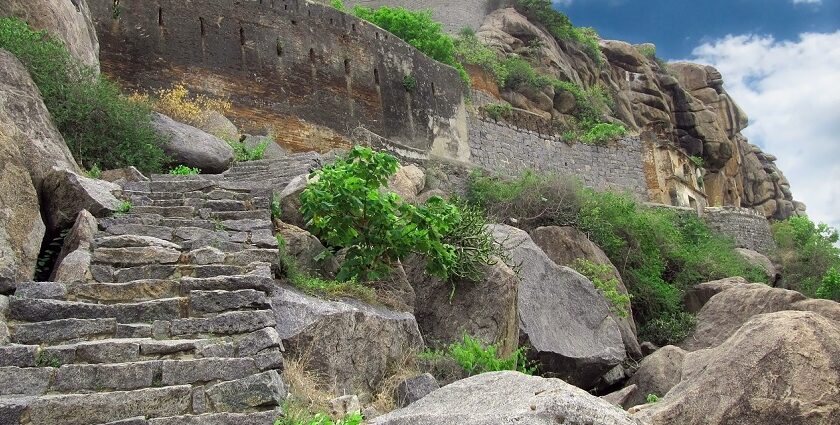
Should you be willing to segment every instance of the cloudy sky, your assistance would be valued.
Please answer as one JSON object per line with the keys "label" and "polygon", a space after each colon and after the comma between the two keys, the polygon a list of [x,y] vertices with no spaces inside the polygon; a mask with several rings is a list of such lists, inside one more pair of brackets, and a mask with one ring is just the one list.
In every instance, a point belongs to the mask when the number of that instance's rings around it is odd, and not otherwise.
{"label": "cloudy sky", "polygon": [[558,8],[568,14],[576,25],[595,27],[604,38],[620,39],[635,43],[652,42],[656,44],[659,57],[669,60],[687,59],[716,66],[723,74],[726,88],[750,117],[750,127],[743,132],[751,141],[779,158],[777,163],[791,182],[794,196],[808,205],[808,214],[815,220],[840,228],[840,0],[565,0],[555,2]]}

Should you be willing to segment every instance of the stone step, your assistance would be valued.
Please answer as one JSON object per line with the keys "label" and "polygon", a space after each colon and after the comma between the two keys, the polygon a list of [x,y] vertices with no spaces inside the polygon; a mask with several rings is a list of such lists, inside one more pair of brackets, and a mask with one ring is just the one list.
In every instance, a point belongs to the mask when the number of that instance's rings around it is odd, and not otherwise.
{"label": "stone step", "polygon": [[247,266],[254,262],[259,262],[271,264],[277,264],[279,253],[278,249],[264,249],[257,248],[231,253],[226,258],[225,263],[231,265]]}
{"label": "stone step", "polygon": [[195,207],[187,206],[174,206],[170,207],[152,206],[137,206],[132,209],[132,214],[152,214],[159,215],[165,218],[182,218],[189,219],[195,217],[198,211]]}
{"label": "stone step", "polygon": [[187,301],[182,298],[170,298],[130,303],[110,304],[98,304],[83,302],[42,299],[23,298],[12,296],[10,300],[9,319],[24,322],[45,322],[66,319],[114,319],[119,323],[150,323],[156,320],[170,320],[182,317],[182,306]]}
{"label": "stone step", "polygon": [[276,322],[272,310],[257,310],[255,311],[239,311],[222,313],[215,316],[204,318],[188,318],[172,320],[170,324],[170,337],[191,337],[218,336],[242,334],[259,330],[268,327],[275,326]]}
{"label": "stone step", "polygon": [[117,329],[117,322],[114,318],[92,319],[75,319],[69,319],[13,324],[11,328],[12,334],[12,341],[19,344],[50,344],[89,338],[110,337],[114,335]]}
{"label": "stone step", "polygon": [[181,252],[177,249],[153,246],[149,247],[104,248],[96,248],[93,253],[92,260],[92,264],[102,264],[125,267],[130,267],[148,265],[157,265],[174,264],[179,262],[181,257]]}
{"label": "stone step", "polygon": [[219,313],[229,311],[256,310],[271,309],[269,300],[265,292],[252,289],[241,289],[234,291],[215,290],[211,291],[190,291],[188,296],[190,303],[190,316],[200,316],[206,314]]}
{"label": "stone step", "polygon": [[158,418],[139,423],[136,425],[273,425],[282,415],[282,410],[277,410],[253,413],[218,413],[195,415],[189,415],[165,418]]}
{"label": "stone step", "polygon": [[256,209],[258,210],[242,211],[225,211],[211,212],[208,218],[216,219],[224,221],[227,220],[262,219],[271,219],[271,212],[267,209]]}
{"label": "stone step", "polygon": [[78,283],[69,285],[67,295],[70,300],[84,300],[105,303],[122,303],[136,301],[147,301],[178,297],[180,293],[180,285],[178,281],[165,279],[148,279],[119,283]]}
{"label": "stone step", "polygon": [[161,174],[151,174],[149,177],[150,181],[155,182],[213,182],[221,180],[225,177],[220,174],[201,174],[183,175]]}
{"label": "stone step", "polygon": [[0,367],[7,367],[11,366],[22,367],[35,367],[39,349],[39,345],[28,345],[11,344],[7,345],[0,345]]}
{"label": "stone step", "polygon": [[93,278],[96,282],[107,283],[115,282],[120,283],[125,283],[140,280],[163,280],[172,278],[180,269],[181,265],[171,264],[164,265],[158,264],[147,265],[128,267],[116,267],[105,264],[95,264],[91,266],[91,271]]}
{"label": "stone step", "polygon": [[266,293],[270,293],[275,286],[274,279],[269,277],[254,275],[245,275],[229,276],[230,275],[205,278],[184,277],[180,280],[182,291],[233,291],[247,289],[252,289]]}

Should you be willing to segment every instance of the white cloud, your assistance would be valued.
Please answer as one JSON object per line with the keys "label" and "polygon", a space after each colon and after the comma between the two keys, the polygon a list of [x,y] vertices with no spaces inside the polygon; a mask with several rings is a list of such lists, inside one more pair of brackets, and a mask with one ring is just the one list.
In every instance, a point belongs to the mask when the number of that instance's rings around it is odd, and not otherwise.
{"label": "white cloud", "polygon": [[813,4],[818,5],[822,4],[822,0],[792,0],[793,4]]}
{"label": "white cloud", "polygon": [[[840,31],[832,33],[802,33],[797,41],[777,41],[773,37],[752,35],[729,36],[711,43],[702,44],[693,51],[694,61],[713,65],[723,74],[726,88],[733,98],[750,115],[750,126],[743,132],[751,141],[779,158],[777,164],[791,182],[794,197],[808,204],[808,215],[813,219],[840,228]],[[794,0],[801,2],[816,0]]]}

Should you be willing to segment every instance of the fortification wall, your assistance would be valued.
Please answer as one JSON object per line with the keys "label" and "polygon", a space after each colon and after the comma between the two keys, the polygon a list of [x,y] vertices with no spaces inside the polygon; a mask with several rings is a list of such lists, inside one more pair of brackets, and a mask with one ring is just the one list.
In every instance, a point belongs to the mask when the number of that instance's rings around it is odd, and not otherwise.
{"label": "fortification wall", "polygon": [[507,2],[500,0],[465,0],[451,1],[429,0],[346,0],[345,5],[349,7],[357,5],[375,8],[383,6],[402,7],[412,10],[431,10],[435,20],[442,23],[447,32],[454,34],[467,27],[477,30],[482,24],[486,16],[491,12],[499,8],[501,4]]}
{"label": "fortification wall", "polygon": [[706,208],[704,212],[704,220],[713,230],[733,238],[737,247],[749,249],[768,255],[772,253],[776,248],[769,222],[763,215],[754,210],[745,208],[723,207],[725,208]]}
{"label": "fortification wall", "polygon": [[523,129],[480,116],[472,116],[470,120],[470,161],[491,171],[509,175],[515,175],[527,170],[572,175],[580,179],[584,185],[597,189],[631,192],[638,200],[648,201],[647,187],[643,165],[643,145],[638,137],[625,138],[610,146],[594,146],[581,143],[566,143],[557,137]]}
{"label": "fortification wall", "polygon": [[[465,143],[466,131],[463,85],[454,69],[431,59],[396,37],[375,26],[329,7],[300,0],[169,0],[139,1],[89,0],[100,39],[103,71],[131,87],[142,89],[155,88],[182,81],[193,91],[227,97],[234,103],[233,118],[244,130],[257,131],[273,128],[279,135],[291,116],[349,137],[354,127],[363,126],[380,135],[417,149],[431,149],[433,145],[457,147]],[[411,93],[403,86],[406,75],[416,76],[417,86]]]}

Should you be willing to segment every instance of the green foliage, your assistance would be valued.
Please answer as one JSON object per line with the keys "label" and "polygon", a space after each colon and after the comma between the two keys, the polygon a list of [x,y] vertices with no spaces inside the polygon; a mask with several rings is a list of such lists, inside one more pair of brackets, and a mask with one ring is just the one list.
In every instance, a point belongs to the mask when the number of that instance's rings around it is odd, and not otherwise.
{"label": "green foliage", "polygon": [[418,84],[416,79],[417,78],[412,75],[405,75],[403,81],[403,85],[406,91],[412,93],[410,92],[414,92]]}
{"label": "green foliage", "polygon": [[12,18],[0,19],[0,48],[10,51],[24,64],[39,89],[54,123],[63,136],[79,165],[95,164],[107,170],[132,165],[143,171],[154,172],[161,170],[167,159],[161,147],[162,143],[151,124],[151,107],[147,104],[130,100],[121,94],[117,86],[73,58],[65,46],[42,31],[34,31],[22,21]]}
{"label": "green foliage", "polygon": [[511,222],[527,230],[542,226],[563,226],[575,224],[581,205],[580,186],[576,181],[558,175],[544,175],[527,172],[516,179],[509,179],[497,176],[489,176],[477,170],[470,174],[467,198],[468,202],[485,210],[489,216],[497,222]]}
{"label": "green foliage", "polygon": [[239,141],[227,140],[227,142],[231,147],[234,150],[236,162],[244,162],[261,160],[265,157],[265,152],[270,143],[274,142],[270,140],[263,141],[253,148],[251,148],[243,141]]}
{"label": "green foliage", "polygon": [[94,164],[90,169],[85,172],[85,173],[89,178],[96,179],[100,179],[101,177],[102,172],[98,165],[99,164]]}
{"label": "green foliage", "polygon": [[280,220],[282,216],[282,206],[280,201],[280,197],[278,195],[274,195],[270,203],[270,208],[273,221],[274,220]]}
{"label": "green foliage", "polygon": [[598,43],[599,36],[595,30],[591,28],[585,28],[575,27],[566,15],[554,9],[551,0],[515,0],[514,7],[530,19],[540,23],[558,40],[575,42],[599,65],[603,64],[603,60]]}
{"label": "green foliage", "polygon": [[465,69],[454,57],[454,43],[453,38],[443,32],[442,24],[433,20],[431,11],[412,11],[399,7],[394,8],[385,6],[375,9],[355,5],[351,13],[360,18],[370,22],[388,31],[416,48],[428,56],[438,61],[456,68],[465,84],[469,85],[470,81]]}
{"label": "green foliage", "polygon": [[53,238],[47,243],[43,244],[38,257],[36,261],[35,272],[33,280],[39,282],[44,282],[49,281],[50,276],[63,246],[66,235],[68,234],[70,229],[65,229]]}
{"label": "green foliage", "polygon": [[587,144],[602,145],[623,136],[627,134],[627,130],[623,125],[611,123],[598,123],[587,130],[580,138],[582,142]]}
{"label": "green foliage", "polygon": [[683,290],[699,283],[734,276],[742,276],[754,282],[765,280],[762,271],[746,263],[737,253],[731,240],[714,233],[696,215],[679,213],[669,209],[644,207],[628,196],[586,190],[578,224],[609,257],[612,263],[619,266],[623,280],[633,298],[633,308],[637,322],[642,324],[640,338],[660,343],[676,343],[684,336],[683,329],[690,329],[691,322],[684,314],[681,302]]}
{"label": "green foliage", "polygon": [[335,421],[329,416],[323,413],[316,413],[314,414],[302,409],[287,408],[289,407],[284,405],[283,412],[283,416],[275,421],[274,425],[360,425],[365,420],[360,412],[356,412],[350,413],[341,420]]}
{"label": "green foliage", "polygon": [[698,156],[692,156],[691,155],[690,160],[696,167],[700,168],[704,168],[705,166],[705,162],[703,158]]}
{"label": "green foliage", "polygon": [[837,230],[823,224],[816,224],[805,216],[792,217],[785,221],[777,222],[772,225],[773,234],[777,245],[776,261],[780,266],[780,272],[783,277],[785,287],[799,291],[810,297],[815,297],[817,289],[823,285],[823,279],[832,268],[840,268],[840,249],[836,245],[839,239]]}
{"label": "green foliage", "polygon": [[462,31],[461,35],[454,41],[455,49],[454,53],[457,59],[463,63],[477,66],[492,74],[500,86],[504,86],[506,81],[508,72],[499,55],[496,51],[488,47],[478,40],[474,32],[470,33],[465,33]]}
{"label": "green foliage", "polygon": [[196,175],[200,174],[201,170],[197,168],[189,167],[183,165],[179,165],[169,170],[169,175],[178,175],[183,176],[192,175]]}
{"label": "green foliage", "polygon": [[131,201],[122,201],[116,213],[115,214],[116,216],[120,215],[124,215],[130,213],[133,207],[133,205]]}
{"label": "green foliage", "polygon": [[816,298],[826,299],[840,302],[840,273],[837,268],[832,267],[832,268],[828,270],[822,280],[822,284],[816,289]]}
{"label": "green foliage", "polygon": [[499,120],[500,118],[510,116],[513,110],[512,106],[507,103],[494,103],[494,104],[485,105],[484,109],[489,117],[495,120]]}
{"label": "green foliage", "polygon": [[646,402],[650,404],[651,403],[655,403],[659,401],[660,399],[660,397],[655,394],[648,394],[646,397]]}
{"label": "green foliage", "polygon": [[637,49],[639,53],[648,58],[653,59],[656,57],[656,48],[654,45],[648,44],[643,44],[645,45],[640,45],[636,46],[636,50]]}
{"label": "green foliage", "polygon": [[573,263],[572,268],[589,279],[610,304],[611,311],[619,317],[627,317],[629,312],[631,297],[618,291],[619,280],[613,276],[613,272],[612,267],[606,264],[598,264],[588,260],[582,259],[578,259]]}
{"label": "green foliage", "polygon": [[[389,275],[391,264],[414,253],[426,256],[428,274],[446,279],[456,277],[477,280],[479,276],[468,275],[492,253],[476,252],[475,239],[479,236],[467,233],[473,229],[458,207],[438,197],[431,198],[423,205],[416,206],[403,202],[397,194],[382,190],[398,168],[398,161],[391,154],[375,152],[368,148],[354,147],[349,154],[315,173],[316,178],[301,195],[302,206],[301,211],[308,222],[308,226],[326,243],[335,248],[347,248],[347,254],[338,276],[338,280],[378,280]],[[490,235],[485,231],[480,237],[490,239]]]}
{"label": "green foliage", "polygon": [[696,326],[696,317],[686,312],[674,312],[657,317],[647,322],[643,323],[639,331],[640,338],[651,342],[657,345],[662,346],[679,342],[685,339]]}
{"label": "green foliage", "polygon": [[517,371],[532,376],[536,371],[536,366],[527,360],[525,348],[521,347],[505,358],[499,355],[499,346],[492,344],[487,344],[465,333],[462,342],[452,344],[443,352],[427,352],[421,355],[428,357],[450,356],[471,376],[483,373],[508,370]]}
{"label": "green foliage", "polygon": [[279,259],[283,270],[290,284],[310,295],[331,299],[350,298],[361,300],[369,304],[375,304],[377,299],[375,291],[371,288],[359,283],[355,280],[351,280],[343,282],[332,280],[328,280],[314,277],[302,270],[294,258],[289,255],[286,250],[286,242],[279,234],[277,237],[279,249]]}
{"label": "green foliage", "polygon": [[348,10],[347,9],[342,0],[331,0],[331,6],[336,9],[342,11],[346,12]]}

